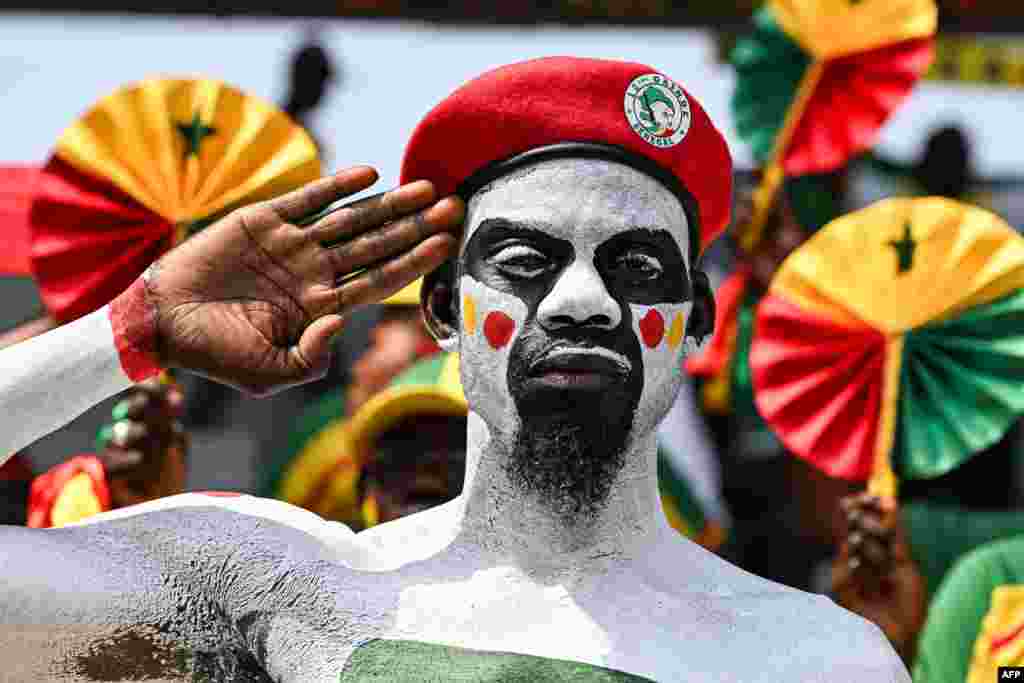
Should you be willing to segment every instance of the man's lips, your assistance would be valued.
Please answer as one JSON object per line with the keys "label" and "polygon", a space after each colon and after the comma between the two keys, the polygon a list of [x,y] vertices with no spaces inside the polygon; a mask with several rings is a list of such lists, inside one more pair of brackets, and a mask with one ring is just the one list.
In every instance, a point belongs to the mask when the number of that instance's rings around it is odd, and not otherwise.
{"label": "man's lips", "polygon": [[604,385],[613,380],[622,380],[628,375],[631,365],[629,360],[619,354],[603,349],[556,349],[532,364],[529,370],[529,376],[547,384],[562,386],[576,386],[580,387]]}

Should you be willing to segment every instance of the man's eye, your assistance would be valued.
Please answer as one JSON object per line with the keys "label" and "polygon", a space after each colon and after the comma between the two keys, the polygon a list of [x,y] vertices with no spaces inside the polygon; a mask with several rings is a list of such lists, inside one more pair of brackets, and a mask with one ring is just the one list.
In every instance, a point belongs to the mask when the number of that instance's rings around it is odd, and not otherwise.
{"label": "man's eye", "polygon": [[629,251],[616,258],[614,264],[616,268],[631,278],[645,280],[652,280],[661,276],[664,269],[659,259],[641,251]]}
{"label": "man's eye", "polygon": [[541,252],[531,247],[523,245],[512,245],[501,249],[491,257],[492,262],[505,272],[514,276],[523,277],[532,277],[538,275],[548,268],[550,263],[547,257]]}

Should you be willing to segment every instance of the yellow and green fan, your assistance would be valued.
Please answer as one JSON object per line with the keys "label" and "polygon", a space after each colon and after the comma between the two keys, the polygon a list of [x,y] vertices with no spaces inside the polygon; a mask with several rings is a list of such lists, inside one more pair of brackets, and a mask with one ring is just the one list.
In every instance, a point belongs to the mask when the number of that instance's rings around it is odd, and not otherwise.
{"label": "yellow and green fan", "polygon": [[314,142],[304,130],[276,107],[219,81],[201,78],[158,78],[123,87],[98,102],[62,134],[37,183],[30,213],[32,267],[50,315],[63,323],[92,311],[113,299],[167,249],[235,207],[273,197],[319,177],[320,164]]}
{"label": "yellow and green fan", "polygon": [[874,144],[880,128],[925,73],[933,57],[933,39],[937,24],[937,10],[934,0],[770,0],[756,16],[754,33],[738,43],[730,58],[737,72],[737,86],[732,99],[732,111],[739,136],[750,146],[755,160],[765,168],[755,199],[755,211],[749,226],[740,234],[742,246],[749,251],[757,242],[783,178],[832,171]]}
{"label": "yellow and green fan", "polygon": [[750,357],[757,409],[790,450],[832,476],[869,482],[869,488],[880,495],[895,496],[898,478],[922,479],[943,475],[998,440],[1024,410],[1024,239],[996,215],[975,207],[942,198],[889,199],[833,221],[790,255],[780,268],[759,307]]}

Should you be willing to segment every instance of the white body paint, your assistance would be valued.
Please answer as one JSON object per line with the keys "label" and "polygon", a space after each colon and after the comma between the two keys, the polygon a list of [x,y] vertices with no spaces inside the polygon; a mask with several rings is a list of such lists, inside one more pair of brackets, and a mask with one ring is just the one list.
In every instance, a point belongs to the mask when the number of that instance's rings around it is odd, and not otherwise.
{"label": "white body paint", "polygon": [[[463,323],[459,346],[463,383],[470,405],[466,483],[461,497],[443,506],[371,529],[355,537],[375,559],[375,571],[393,572],[401,595],[397,618],[383,636],[581,661],[665,681],[805,682],[848,680],[909,682],[907,672],[878,628],[821,598],[749,575],[680,536],[667,525],[657,495],[655,428],[673,402],[681,382],[681,362],[695,342],[644,348],[644,386],[624,468],[599,516],[568,529],[544,507],[515,492],[499,464],[519,423],[506,381],[510,342],[497,353],[485,341],[480,327],[489,309],[502,310],[515,320],[518,332],[526,311],[518,299],[463,276],[459,286],[475,298],[476,330],[471,336]],[[540,163],[534,171],[477,195],[469,205],[465,241],[485,218],[543,219],[564,227],[580,256],[538,310],[538,315],[564,313],[617,315],[591,265],[596,241],[616,224],[670,227],[686,254],[686,219],[675,198],[655,181],[631,169],[602,161],[557,160]],[[677,310],[689,316],[691,303],[658,306],[669,326]],[[634,325],[649,307],[634,306]]]}
{"label": "white body paint", "polygon": [[75,321],[0,351],[0,465],[16,452],[49,433],[63,426],[96,404],[134,384],[122,370],[109,318],[108,305],[100,309]]}
{"label": "white body paint", "polygon": [[[293,612],[274,617],[266,637],[267,667],[276,680],[299,683],[334,682],[350,653],[372,638],[408,639],[468,648],[519,653],[590,663],[668,683],[826,683],[834,680],[909,683],[907,672],[879,630],[821,597],[782,587],[739,570],[682,537],[667,525],[658,497],[655,429],[677,393],[685,344],[644,350],[644,385],[621,468],[602,507],[571,522],[515,488],[502,467],[520,422],[507,385],[508,355],[516,336],[497,351],[483,337],[483,323],[490,310],[502,310],[520,326],[527,311],[520,300],[464,276],[460,285],[477,300],[474,333],[461,326],[462,379],[469,403],[466,482],[461,496],[448,504],[355,534],[284,504],[251,499],[181,496],[94,518],[93,524],[144,511],[185,506],[222,507],[272,520],[304,532],[337,563],[331,595],[337,611],[328,621],[305,622]],[[572,242],[579,258],[562,275],[569,279],[548,292],[537,316],[584,315],[603,310],[613,325],[619,315],[591,265],[595,245],[629,225],[669,229],[686,254],[686,218],[674,197],[657,182],[628,167],[598,160],[543,161],[531,172],[502,179],[470,201],[466,231],[467,240],[483,219],[496,216],[551,223],[553,236]],[[116,353],[103,354],[94,339],[95,350],[75,357],[90,365],[91,387],[77,376],[59,381],[61,396],[74,396],[81,409],[127,385],[113,382]],[[45,347],[32,366],[57,390],[49,364],[56,360],[66,376],[77,363],[63,362],[71,337]],[[16,386],[28,385],[18,397],[5,397],[6,416],[46,402],[29,391],[40,380],[29,372]],[[78,413],[50,411],[47,424],[35,426],[34,438]],[[666,314],[691,310],[688,304],[663,307]]]}

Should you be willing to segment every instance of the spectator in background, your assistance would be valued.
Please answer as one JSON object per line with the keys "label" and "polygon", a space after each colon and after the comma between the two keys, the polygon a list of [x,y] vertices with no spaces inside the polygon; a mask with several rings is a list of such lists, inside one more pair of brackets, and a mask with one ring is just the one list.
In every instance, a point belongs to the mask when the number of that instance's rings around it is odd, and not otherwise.
{"label": "spectator in background", "polygon": [[947,126],[931,134],[926,143],[924,153],[912,172],[912,176],[926,196],[941,196],[969,201],[968,196],[973,175],[971,165],[971,147],[967,136],[959,126]]}
{"label": "spectator in background", "polygon": [[16,454],[0,467],[0,524],[23,525],[27,520],[26,510],[33,473],[31,466],[26,457],[20,454]]}
{"label": "spectator in background", "polygon": [[910,164],[900,163],[874,151],[863,158],[867,169],[890,181],[891,186],[886,194],[897,196],[942,196],[985,207],[989,198],[984,194],[977,192],[977,181],[973,167],[973,148],[967,135],[959,125],[948,125],[932,132],[925,141],[923,153],[916,162]]}
{"label": "spectator in background", "polygon": [[311,31],[307,35],[302,45],[293,55],[290,65],[288,94],[281,108],[307,130],[314,139],[322,159],[327,156],[324,146],[311,125],[312,115],[323,100],[330,87],[338,82],[337,72],[329,54],[315,33]]}
{"label": "spectator in background", "polygon": [[[18,453],[11,457],[7,462],[0,466],[0,524],[11,524],[20,525],[25,524],[27,517],[26,512],[31,483],[34,477],[32,465],[25,453]],[[49,318],[45,316],[21,325],[0,335],[0,348],[4,348],[52,329],[57,325]]]}
{"label": "spectator in background", "polygon": [[181,414],[184,398],[179,386],[172,381],[150,380],[128,389],[112,412],[113,422],[102,430],[97,440],[97,454],[78,455],[54,467],[33,480],[28,505],[28,526],[39,528],[63,526],[102,512],[181,493],[185,490],[186,462],[188,439],[177,419]]}
{"label": "spectator in background", "polygon": [[[376,306],[377,319],[370,330],[368,342],[356,361],[350,366],[348,382],[319,383],[328,393],[309,399],[317,402],[313,405],[306,405],[290,431],[287,445],[267,454],[260,477],[257,494],[269,497],[282,497],[281,478],[286,470],[305,458],[304,454],[316,441],[324,439],[329,426],[357,412],[367,400],[390,384],[396,377],[419,360],[436,354],[440,349],[424,324],[420,306],[421,281],[417,280]],[[301,505],[297,500],[284,496],[284,500]]]}
{"label": "spectator in background", "polygon": [[[228,387],[197,376],[187,376],[184,381],[187,404],[184,422],[189,428],[228,427],[229,411],[232,424],[246,424],[255,441],[257,475],[251,485],[265,495],[272,495],[264,487],[281,470],[280,453],[287,449],[288,430],[279,429],[281,424],[301,419],[310,402],[318,401],[338,386],[348,384],[348,364],[355,348],[345,348],[336,353],[324,379],[254,404],[238,407],[238,395]],[[305,129],[313,139],[322,160],[326,160],[330,152],[312,125],[313,116],[331,88],[340,82],[339,71],[315,30],[310,28],[289,60],[286,95],[281,105],[283,110]],[[364,344],[365,321],[358,314],[346,327],[338,343],[357,348]],[[243,481],[240,488],[248,488],[250,482]],[[274,421],[265,417],[265,411],[274,416]]]}
{"label": "spectator in background", "polygon": [[[354,413],[323,414],[315,430],[311,421],[307,426],[311,429],[298,452],[285,469],[274,491],[281,499],[360,530],[446,502],[460,493],[465,471],[466,435],[466,402],[460,386],[457,355],[433,353],[414,364],[411,358],[393,375],[362,402],[339,402],[336,406],[353,405]],[[401,310],[404,306],[392,304],[389,309]]]}
{"label": "spectator in background", "polygon": [[827,585],[817,585],[815,567],[830,560],[842,529],[837,501],[852,490],[848,483],[828,477],[786,451],[756,410],[748,357],[757,305],[784,259],[822,226],[842,213],[846,180],[845,172],[821,176],[810,176],[788,181],[766,222],[761,239],[748,252],[739,248],[739,238],[749,223],[753,208],[753,188],[739,192],[732,233],[737,243],[735,270],[716,291],[716,323],[714,337],[703,353],[687,362],[687,371],[696,376],[701,408],[720,459],[723,495],[732,524],[722,554],[737,565],[760,576],[805,590],[827,590]]}
{"label": "spectator in background", "polygon": [[[916,656],[918,635],[923,625],[931,596],[936,595],[954,564],[981,546],[1024,533],[1024,511],[1020,508],[1024,495],[1020,478],[1022,424],[1019,420],[1000,440],[953,471],[931,480],[911,480],[901,483],[899,502],[885,501],[862,494],[850,495],[842,503],[847,524],[832,573],[833,591],[842,606],[878,624],[909,665]],[[971,145],[960,127],[949,126],[930,135],[923,156],[909,174],[919,193],[976,203],[978,197],[972,196]],[[915,669],[915,680],[953,680],[933,675],[940,659],[943,667],[960,667],[966,673],[969,656],[950,656],[948,648],[932,637],[927,656],[932,673],[921,678],[921,668]],[[943,626],[934,618],[933,634],[960,627],[950,624]],[[958,644],[968,649],[973,641],[973,635]]]}

